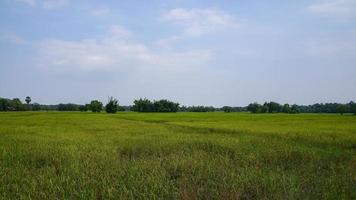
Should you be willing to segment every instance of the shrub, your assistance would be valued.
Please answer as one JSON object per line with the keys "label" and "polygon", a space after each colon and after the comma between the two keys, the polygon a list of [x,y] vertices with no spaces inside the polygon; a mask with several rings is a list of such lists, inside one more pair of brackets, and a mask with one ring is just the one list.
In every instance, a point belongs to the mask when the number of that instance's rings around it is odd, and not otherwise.
{"label": "shrub", "polygon": [[112,97],[109,97],[109,100],[105,107],[106,112],[109,113],[116,113],[118,110],[119,105],[118,104],[118,100]]}
{"label": "shrub", "polygon": [[101,112],[102,108],[103,108],[103,104],[99,101],[98,100],[94,100],[90,103],[89,107],[92,112]]}

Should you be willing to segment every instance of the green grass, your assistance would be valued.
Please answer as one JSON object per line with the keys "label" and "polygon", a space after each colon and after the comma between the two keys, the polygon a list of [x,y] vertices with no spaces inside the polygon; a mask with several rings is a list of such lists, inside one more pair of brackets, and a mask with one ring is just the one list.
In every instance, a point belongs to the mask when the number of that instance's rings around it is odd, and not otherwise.
{"label": "green grass", "polygon": [[292,115],[279,114],[211,113],[140,114],[136,113],[100,114],[84,113],[34,112],[20,112],[18,113],[0,113],[0,199],[356,199],[356,116],[306,114]]}

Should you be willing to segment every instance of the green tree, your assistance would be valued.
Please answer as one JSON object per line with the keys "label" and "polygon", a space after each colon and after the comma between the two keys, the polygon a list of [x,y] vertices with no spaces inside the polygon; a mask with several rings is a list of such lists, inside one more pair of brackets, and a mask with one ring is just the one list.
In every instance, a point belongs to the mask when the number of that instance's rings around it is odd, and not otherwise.
{"label": "green tree", "polygon": [[27,96],[25,99],[25,101],[27,105],[27,109],[30,110],[32,109],[30,107],[31,97]]}
{"label": "green tree", "polygon": [[262,111],[262,106],[256,102],[254,103],[252,103],[248,105],[247,110],[253,113],[261,113]]}
{"label": "green tree", "polygon": [[14,98],[11,102],[11,106],[14,111],[24,111],[25,109],[25,107],[19,98]]}
{"label": "green tree", "polygon": [[88,110],[88,106],[86,105],[81,105],[78,107],[79,111],[84,112],[86,112]]}
{"label": "green tree", "polygon": [[356,114],[356,103],[355,103],[351,101],[349,104],[350,108],[350,112],[354,114],[355,116]]}
{"label": "green tree", "polygon": [[112,97],[109,97],[108,103],[106,104],[105,109],[107,113],[116,113],[118,110],[118,100]]}
{"label": "green tree", "polygon": [[103,107],[103,105],[100,101],[96,100],[92,100],[89,107],[92,112],[101,112],[101,111]]}
{"label": "green tree", "polygon": [[153,106],[154,113],[155,112],[177,112],[179,108],[179,104],[178,103],[174,103],[174,102],[163,99],[162,100],[156,101],[154,101]]}
{"label": "green tree", "polygon": [[138,100],[134,100],[134,105],[132,106],[132,110],[138,112],[152,112],[154,111],[154,107],[152,102],[149,100],[145,98],[146,99],[141,99],[141,98]]}
{"label": "green tree", "polygon": [[233,111],[233,108],[229,106],[226,106],[222,107],[222,109],[225,113],[229,113]]}
{"label": "green tree", "polygon": [[337,113],[340,113],[342,116],[347,110],[347,106],[343,104],[339,104],[336,109]]}
{"label": "green tree", "polygon": [[27,104],[28,105],[29,105],[31,101],[31,97],[27,96],[25,99],[25,101]]}
{"label": "green tree", "polygon": [[288,104],[284,104],[282,110],[283,113],[290,113],[291,111],[290,105]]}

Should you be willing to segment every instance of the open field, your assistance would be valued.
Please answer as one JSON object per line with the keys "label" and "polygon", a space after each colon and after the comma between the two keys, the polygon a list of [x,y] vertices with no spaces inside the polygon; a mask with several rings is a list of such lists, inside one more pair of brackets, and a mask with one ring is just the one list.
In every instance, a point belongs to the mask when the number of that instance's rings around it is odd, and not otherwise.
{"label": "open field", "polygon": [[178,113],[170,114],[146,113],[126,113],[110,114],[43,112],[18,112],[14,113],[0,113],[0,199],[166,199],[356,199],[356,116],[305,114],[294,115],[282,114],[213,113]]}

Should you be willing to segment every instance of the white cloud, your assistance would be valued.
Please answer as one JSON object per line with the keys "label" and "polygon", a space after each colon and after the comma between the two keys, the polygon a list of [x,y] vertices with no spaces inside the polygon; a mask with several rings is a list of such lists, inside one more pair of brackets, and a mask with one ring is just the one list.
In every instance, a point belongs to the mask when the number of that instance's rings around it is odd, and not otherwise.
{"label": "white cloud", "polygon": [[109,29],[109,30],[107,34],[107,37],[118,38],[127,38],[133,35],[131,32],[124,27],[117,25],[113,26]]}
{"label": "white cloud", "polygon": [[70,3],[70,0],[16,0],[17,2],[24,3],[33,7],[37,6],[35,5],[40,5],[44,8],[46,9],[50,9],[59,8],[64,6]]}
{"label": "white cloud", "polygon": [[102,8],[104,9],[98,9],[92,10],[90,11],[90,15],[95,16],[103,16],[111,14],[111,10],[107,8]]}
{"label": "white cloud", "polygon": [[35,6],[36,4],[36,0],[15,0],[18,2],[26,4],[31,6]]}
{"label": "white cloud", "polygon": [[183,34],[189,36],[199,36],[204,34],[213,32],[217,31],[222,28],[230,28],[235,27],[236,24],[234,18],[229,14],[222,10],[210,8],[206,9],[189,9],[191,10],[180,8],[175,9],[171,10],[165,14],[162,18],[162,20],[168,22],[172,22],[181,26],[184,28]]}
{"label": "white cloud", "polygon": [[324,59],[337,58],[338,60],[342,60],[351,58],[355,58],[356,52],[356,34],[355,30],[350,30],[352,31],[342,33],[342,34],[331,36],[325,37],[327,36],[315,38],[312,40],[306,40],[305,45],[306,43],[306,52],[310,55],[317,57],[323,58]]}
{"label": "white cloud", "polygon": [[21,37],[14,33],[8,32],[1,32],[0,30],[0,40],[1,40],[17,44],[24,45],[22,44],[27,44],[27,41]]}
{"label": "white cloud", "polygon": [[343,18],[351,18],[356,16],[356,0],[323,0],[311,5],[306,8],[308,12],[315,14],[323,16],[327,16]]}
{"label": "white cloud", "polygon": [[174,35],[166,38],[162,38],[157,41],[154,42],[155,45],[166,48],[171,46],[174,42],[178,41],[183,38],[181,37],[183,36]]}
{"label": "white cloud", "polygon": [[132,68],[154,70],[188,70],[205,64],[210,60],[212,55],[209,50],[192,50],[181,52],[156,52],[152,50],[147,46],[143,44],[129,41],[123,37],[116,37],[119,35],[126,34],[125,29],[120,26],[115,26],[108,31],[103,37],[87,39],[78,41],[69,41],[54,39],[49,39],[42,41],[37,45],[38,51],[37,60],[41,66],[55,69],[70,70],[77,69],[86,71],[101,70],[110,70],[117,69],[124,70]]}
{"label": "white cloud", "polygon": [[59,8],[64,6],[68,4],[69,2],[69,0],[43,0],[43,7],[49,9],[55,8]]}

